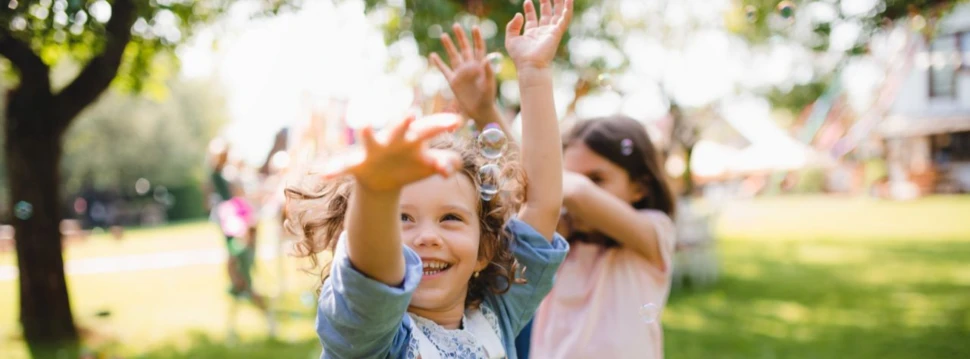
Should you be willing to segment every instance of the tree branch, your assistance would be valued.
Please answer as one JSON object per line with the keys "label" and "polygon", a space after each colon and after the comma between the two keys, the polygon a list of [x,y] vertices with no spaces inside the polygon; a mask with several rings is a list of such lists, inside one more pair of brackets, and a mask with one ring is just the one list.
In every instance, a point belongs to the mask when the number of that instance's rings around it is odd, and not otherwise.
{"label": "tree branch", "polygon": [[131,29],[136,17],[136,8],[132,0],[115,0],[112,6],[112,16],[105,25],[106,35],[106,41],[104,49],[101,54],[90,60],[75,79],[57,95],[55,100],[60,111],[56,126],[61,129],[65,129],[76,116],[86,107],[97,99],[108,87],[118,72],[125,49],[131,39]]}
{"label": "tree branch", "polygon": [[35,54],[28,44],[15,38],[6,28],[0,26],[0,55],[6,58],[16,67],[20,74],[20,84],[17,90],[26,93],[37,93],[34,91],[42,91],[46,94],[50,94],[49,67]]}

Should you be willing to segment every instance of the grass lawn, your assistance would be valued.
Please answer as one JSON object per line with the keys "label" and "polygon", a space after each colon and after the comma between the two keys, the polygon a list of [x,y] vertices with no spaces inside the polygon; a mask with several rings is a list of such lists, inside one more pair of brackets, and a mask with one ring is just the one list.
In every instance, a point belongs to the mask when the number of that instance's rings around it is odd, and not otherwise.
{"label": "grass lawn", "polygon": [[[711,288],[675,291],[663,316],[667,358],[970,358],[970,216],[970,196],[929,198],[911,202],[887,202],[870,200],[810,197],[785,197],[732,203],[724,210],[718,225],[722,277]],[[263,318],[250,306],[241,312],[239,320],[243,341],[230,347],[224,342],[230,301],[225,293],[227,282],[222,265],[204,265],[148,271],[71,276],[69,281],[76,317],[82,326],[93,329],[85,344],[124,357],[159,358],[191,357],[196,358],[314,358],[320,353],[312,327],[313,309],[303,304],[300,295],[313,287],[313,278],[300,272],[296,261],[286,260],[287,290],[280,300],[282,323],[280,341],[265,340]],[[220,248],[225,244],[209,224],[187,224],[158,229],[131,231],[121,244],[100,236],[67,251],[68,259],[160,251]],[[0,281],[0,358],[26,358],[25,348],[18,338],[16,281]],[[259,263],[255,285],[272,294],[277,291],[277,262],[270,260]],[[14,262],[12,253],[0,253],[0,265]],[[94,316],[99,310],[111,310],[107,319]]]}
{"label": "grass lawn", "polygon": [[[319,355],[319,346],[312,328],[313,303],[304,304],[303,293],[314,290],[313,277],[300,270],[306,263],[288,258],[284,263],[286,293],[279,297],[280,341],[265,341],[265,318],[251,305],[242,305],[236,322],[243,342],[229,349],[225,344],[231,300],[227,294],[228,282],[224,265],[207,264],[165,269],[72,276],[68,278],[74,313],[79,325],[92,331],[86,338],[85,346],[111,354],[126,357],[164,358],[173,357],[249,357],[263,352],[266,357],[306,358]],[[204,222],[153,229],[140,229],[127,232],[124,241],[118,242],[107,234],[95,236],[66,251],[67,259],[98,257],[100,252],[110,256],[168,251],[220,249],[225,247],[224,240],[213,225]],[[19,337],[17,281],[0,281],[0,347],[0,358],[27,358],[26,349]],[[276,295],[279,288],[279,263],[275,260],[262,260],[256,266],[255,286],[266,294]],[[0,264],[14,263],[13,253],[0,253]],[[110,317],[97,317],[99,311],[110,311]],[[201,349],[205,354],[196,354]]]}
{"label": "grass lawn", "polygon": [[718,247],[723,272],[720,282],[709,289],[675,292],[664,315],[666,354],[670,358],[970,358],[970,216],[970,197],[929,198],[907,203],[809,197],[767,199],[729,205],[720,219],[718,231],[722,238]]}

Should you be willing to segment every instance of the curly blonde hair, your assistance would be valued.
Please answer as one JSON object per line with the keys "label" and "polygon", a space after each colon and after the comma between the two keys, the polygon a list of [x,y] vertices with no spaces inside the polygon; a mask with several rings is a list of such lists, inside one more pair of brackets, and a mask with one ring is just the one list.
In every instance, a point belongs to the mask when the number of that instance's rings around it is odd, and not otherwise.
{"label": "curly blonde hair", "polygon": [[[477,258],[488,260],[488,265],[476,276],[469,279],[465,307],[478,306],[488,293],[503,294],[515,283],[518,266],[512,252],[513,239],[504,227],[523,203],[526,183],[525,175],[517,160],[517,148],[510,145],[505,155],[496,160],[486,160],[479,156],[475,141],[451,135],[444,135],[431,140],[430,148],[453,150],[461,156],[462,168],[457,172],[471,180],[477,192],[482,186],[478,171],[488,163],[497,165],[502,175],[498,194],[489,200],[479,200],[477,211],[480,227],[480,240]],[[314,180],[314,176],[308,172],[301,183],[284,189],[287,198],[285,228],[300,238],[295,247],[297,256],[310,259],[310,270],[320,275],[321,283],[329,276],[329,259],[322,261],[316,256],[323,251],[332,255],[339,237],[343,230],[349,200],[352,195],[354,182],[350,175],[327,181]]]}

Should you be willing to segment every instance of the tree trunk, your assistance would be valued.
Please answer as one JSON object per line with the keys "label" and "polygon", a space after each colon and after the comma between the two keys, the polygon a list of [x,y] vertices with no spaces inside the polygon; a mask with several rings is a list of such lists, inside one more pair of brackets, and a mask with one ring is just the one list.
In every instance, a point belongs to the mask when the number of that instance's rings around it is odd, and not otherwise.
{"label": "tree trunk", "polygon": [[684,174],[683,173],[684,183],[683,194],[688,197],[693,196],[695,191],[695,185],[692,171],[690,165],[695,144],[696,143],[692,143],[685,146],[685,153],[686,151],[685,162],[686,164]]}
{"label": "tree trunk", "polygon": [[8,96],[4,133],[7,165],[10,182],[10,201],[19,271],[20,319],[24,337],[33,358],[78,358],[78,332],[73,320],[65,278],[60,231],[61,207],[59,163],[62,153],[62,137],[72,120],[106,90],[117,74],[126,46],[130,41],[137,8],[133,0],[115,0],[112,5],[112,16],[104,25],[104,31],[98,35],[104,39],[102,52],[87,63],[74,80],[55,95],[51,92],[49,67],[34,52],[29,43],[11,35],[4,29],[0,29],[0,55],[8,59],[18,71],[20,83]]}
{"label": "tree trunk", "polygon": [[59,163],[62,152],[61,140],[63,129],[56,125],[52,97],[30,97],[13,95],[7,109],[6,134],[6,164],[9,175],[12,221],[15,232],[15,243],[18,261],[20,298],[20,321],[25,339],[33,358],[63,357],[78,358],[78,333],[74,323],[66,285],[59,224],[62,218],[59,185]]}

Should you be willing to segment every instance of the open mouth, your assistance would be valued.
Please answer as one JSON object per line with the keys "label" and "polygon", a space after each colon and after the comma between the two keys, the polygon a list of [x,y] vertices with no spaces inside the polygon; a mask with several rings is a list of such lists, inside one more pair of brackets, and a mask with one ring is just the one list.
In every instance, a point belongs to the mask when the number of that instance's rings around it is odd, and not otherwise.
{"label": "open mouth", "polygon": [[428,260],[423,262],[423,276],[434,276],[443,272],[451,268],[452,264],[436,260]]}

